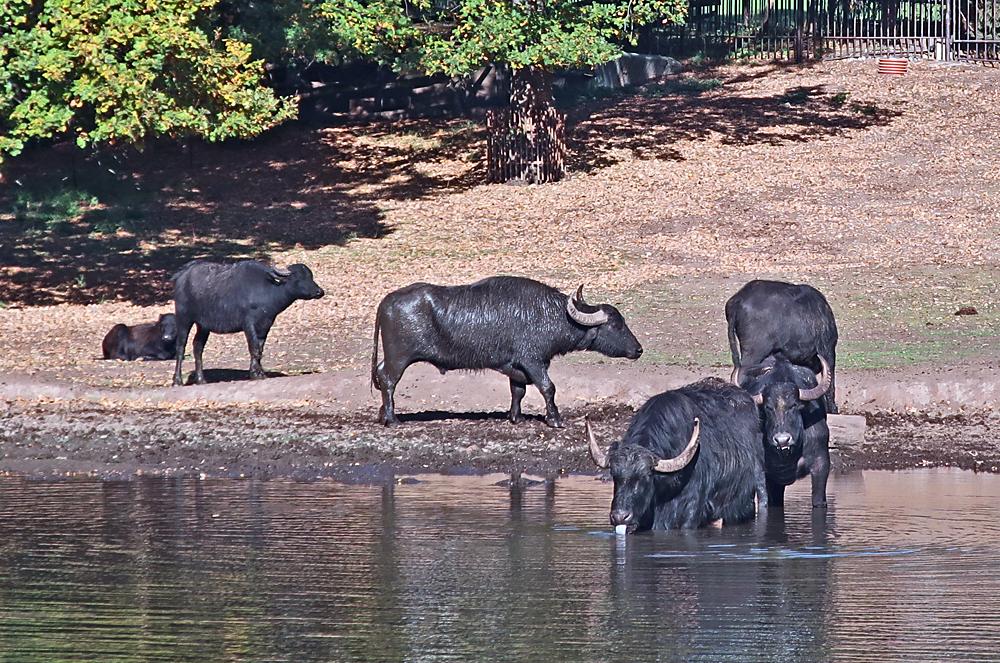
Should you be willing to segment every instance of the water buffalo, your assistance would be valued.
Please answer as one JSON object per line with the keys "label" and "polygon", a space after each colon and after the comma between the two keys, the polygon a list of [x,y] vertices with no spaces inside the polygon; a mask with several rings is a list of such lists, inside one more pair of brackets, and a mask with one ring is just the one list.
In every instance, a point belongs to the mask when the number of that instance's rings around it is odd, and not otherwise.
{"label": "water buffalo", "polygon": [[791,362],[810,367],[816,372],[820,371],[819,356],[823,356],[828,362],[831,385],[825,396],[827,411],[835,415],[838,411],[835,399],[835,373],[838,332],[833,312],[824,296],[812,286],[754,279],[745,285],[726,302],[725,309],[729,341],[734,369],[757,365],[771,355],[782,355]]}
{"label": "water buffalo", "polygon": [[716,378],[711,378],[654,396],[636,412],[624,437],[611,445],[607,453],[601,449],[587,420],[586,429],[591,457],[600,468],[610,468],[615,487],[609,519],[614,527],[625,525],[628,533],[650,529],[696,528],[721,519],[724,525],[746,521],[754,516],[754,496],[758,498],[760,508],[766,508],[768,503],[764,472],[764,451],[760,443],[760,430],[757,410],[749,393]]}
{"label": "water buffalo", "polygon": [[177,334],[177,326],[174,314],[161,314],[156,322],[129,326],[120,323],[113,326],[102,341],[103,359],[114,359],[132,361],[137,359],[166,360],[175,358],[175,341]]}
{"label": "water buffalo", "polygon": [[734,371],[733,382],[745,388],[752,396],[760,411],[768,495],[771,507],[782,508],[785,487],[809,473],[812,478],[812,507],[818,508],[826,507],[826,486],[830,470],[829,433],[824,395],[831,387],[832,373],[825,357],[820,355],[821,372],[816,376],[810,368],[794,364],[779,356],[768,357],[759,365]]}
{"label": "water buffalo", "polygon": [[[546,401],[546,423],[554,428],[563,426],[555,401],[555,388],[547,372],[553,357],[578,350],[592,350],[610,357],[638,358],[643,350],[619,311],[612,305],[591,306],[584,302],[581,285],[573,299],[544,283],[521,277],[497,276],[468,285],[444,286],[416,283],[387,294],[379,304],[375,322],[371,374],[371,384],[382,392],[379,420],[387,425],[398,422],[394,408],[394,391],[405,369],[413,363],[428,362],[443,372],[460,369],[494,369],[509,377],[512,397],[508,419],[517,424],[521,419],[521,402],[528,384],[534,384]],[[383,360],[378,360],[379,336],[382,340]]]}
{"label": "water buffalo", "polygon": [[203,351],[210,333],[245,333],[251,358],[250,375],[255,379],[266,377],[260,363],[265,341],[276,316],[298,299],[319,299],[325,293],[315,282],[309,268],[302,264],[294,264],[283,270],[256,261],[246,260],[231,264],[223,264],[205,261],[193,261],[186,264],[173,276],[175,308],[177,322],[176,359],[173,381],[174,386],[182,384],[182,363],[188,336],[192,326],[197,325],[193,346],[195,365],[195,383],[204,383],[202,361]]}

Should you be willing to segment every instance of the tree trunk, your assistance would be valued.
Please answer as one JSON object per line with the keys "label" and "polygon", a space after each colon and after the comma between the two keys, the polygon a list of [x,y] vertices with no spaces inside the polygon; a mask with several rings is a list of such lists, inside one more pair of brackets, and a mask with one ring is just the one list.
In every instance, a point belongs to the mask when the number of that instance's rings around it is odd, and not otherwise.
{"label": "tree trunk", "polygon": [[542,68],[532,67],[514,71],[510,85],[510,102],[508,107],[491,110],[487,117],[488,132],[487,141],[487,180],[491,182],[504,182],[518,180],[534,183],[557,181],[565,176],[565,131],[564,118],[554,107],[550,74]]}

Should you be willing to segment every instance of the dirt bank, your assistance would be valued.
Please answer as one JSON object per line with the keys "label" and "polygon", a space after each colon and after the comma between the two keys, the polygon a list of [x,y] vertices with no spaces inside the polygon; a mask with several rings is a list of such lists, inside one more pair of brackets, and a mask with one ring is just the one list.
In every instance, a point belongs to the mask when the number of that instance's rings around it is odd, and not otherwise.
{"label": "dirt bank", "polygon": [[[377,391],[372,391],[367,370],[345,370],[294,376],[280,376],[261,381],[249,381],[244,370],[206,370],[209,385],[174,387],[99,388],[73,381],[44,380],[17,372],[0,377],[0,399],[46,399],[127,405],[186,406],[200,404],[258,404],[262,406],[296,407],[338,414],[373,412],[380,402]],[[950,367],[930,366],[838,372],[837,399],[845,413],[903,413],[945,416],[992,409],[1000,402],[1000,370],[982,363]],[[586,364],[557,359],[550,373],[558,389],[558,402],[563,408],[611,404],[638,407],[652,395],[710,376],[729,378],[729,367],[702,368],[607,360]],[[402,413],[436,409],[458,412],[479,412],[503,408],[510,400],[508,379],[497,373],[451,372],[443,376],[427,364],[410,366],[397,392],[397,406]],[[536,389],[528,390],[524,406],[541,411],[544,405]],[[168,378],[173,362],[155,362]]]}
{"label": "dirt bank", "polygon": [[[370,392],[364,374],[324,374],[210,384],[201,387],[107,390],[9,377],[0,382],[0,471],[41,478],[86,475],[125,479],[135,475],[322,478],[375,481],[410,472],[521,471],[537,474],[594,471],[583,445],[582,419],[588,415],[606,443],[622,434],[636,406],[650,395],[709,374],[724,376],[725,368],[706,372],[676,367],[608,366],[557,366],[553,372],[566,422],[564,430],[551,430],[541,421],[542,403],[537,394],[529,392],[524,408],[532,417],[518,427],[506,422],[504,410],[509,400],[506,379],[492,374],[440,374],[423,367],[414,367],[399,391],[398,405],[404,424],[387,430],[374,422],[379,396]],[[838,450],[843,468],[894,468],[949,465],[994,472],[1000,470],[1000,416],[993,411],[997,398],[997,373],[984,369],[934,373],[918,370],[907,373],[847,372],[840,379],[842,411],[867,414],[870,426],[864,445]]]}

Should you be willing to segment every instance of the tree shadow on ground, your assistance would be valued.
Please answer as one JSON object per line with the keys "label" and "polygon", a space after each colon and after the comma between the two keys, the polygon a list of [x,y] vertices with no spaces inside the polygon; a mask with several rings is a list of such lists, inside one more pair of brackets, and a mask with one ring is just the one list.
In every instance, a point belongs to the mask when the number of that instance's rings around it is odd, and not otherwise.
{"label": "tree shadow on ground", "polygon": [[[436,410],[429,410],[420,412],[402,413],[396,413],[400,423],[417,422],[423,423],[445,421],[508,421],[508,411],[478,412],[455,412]],[[523,414],[525,422],[544,422],[544,415]]]}
{"label": "tree shadow on ground", "polygon": [[450,120],[403,120],[392,122],[382,121],[362,126],[344,126],[326,130],[336,139],[345,155],[345,170],[349,170],[353,185],[385,199],[420,199],[433,194],[463,191],[485,182],[485,146],[486,130],[482,123],[468,119]]}
{"label": "tree shadow on ground", "polygon": [[902,112],[848,99],[847,93],[828,90],[825,85],[791,86],[780,92],[763,95],[733,88],[740,84],[775,73],[775,67],[762,67],[760,71],[742,72],[728,78],[714,78],[711,70],[699,72],[697,76],[687,75],[644,86],[628,96],[593,102],[571,111],[568,118],[570,155],[569,166],[573,171],[590,173],[630,158],[681,161],[684,157],[674,144],[683,141],[719,140],[722,144],[744,146],[761,144],[774,145],[805,142],[841,134],[847,131],[887,125]]}
{"label": "tree shadow on ground", "polygon": [[354,238],[382,238],[393,231],[385,223],[380,201],[429,195],[437,191],[464,188],[477,183],[474,164],[437,170],[432,166],[453,154],[470,156],[477,128],[466,120],[327,129],[290,126],[252,141],[236,141],[219,145],[160,143],[148,145],[143,152],[84,154],[67,144],[39,151],[12,164],[0,192],[0,305],[87,304],[118,300],[144,305],[166,302],[172,293],[170,275],[191,259],[208,258],[225,261],[248,258],[268,260],[275,251],[342,245]]}
{"label": "tree shadow on ground", "polygon": [[[227,369],[203,369],[206,384],[229,382],[251,381],[252,380],[249,370]],[[265,374],[267,378],[287,377],[288,374],[278,371],[265,370]],[[184,382],[185,385],[195,385],[194,374],[192,370],[188,375]]]}

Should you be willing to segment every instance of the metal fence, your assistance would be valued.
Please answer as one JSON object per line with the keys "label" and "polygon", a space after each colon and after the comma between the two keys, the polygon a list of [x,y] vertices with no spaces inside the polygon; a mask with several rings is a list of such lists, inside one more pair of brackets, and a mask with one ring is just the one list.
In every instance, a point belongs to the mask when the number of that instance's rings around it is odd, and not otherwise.
{"label": "metal fence", "polygon": [[685,24],[662,29],[650,35],[646,45],[659,53],[694,52],[725,52],[736,57],[792,59],[894,56],[989,62],[1000,62],[1000,0],[690,0],[688,17]]}

